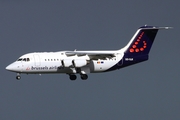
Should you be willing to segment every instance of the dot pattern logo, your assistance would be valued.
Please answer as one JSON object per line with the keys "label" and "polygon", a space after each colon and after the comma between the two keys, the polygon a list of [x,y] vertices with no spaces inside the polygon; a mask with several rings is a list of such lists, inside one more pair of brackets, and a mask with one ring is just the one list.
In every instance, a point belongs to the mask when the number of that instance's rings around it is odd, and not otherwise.
{"label": "dot pattern logo", "polygon": [[[143,42],[142,39],[143,34],[144,36],[144,32],[142,32],[137,39],[132,45],[130,49],[129,48],[129,52],[133,53],[136,52],[136,53],[144,51],[147,47],[147,44],[145,40],[143,40]],[[138,47],[138,44],[141,42],[141,40],[143,43],[144,44],[140,47]]]}

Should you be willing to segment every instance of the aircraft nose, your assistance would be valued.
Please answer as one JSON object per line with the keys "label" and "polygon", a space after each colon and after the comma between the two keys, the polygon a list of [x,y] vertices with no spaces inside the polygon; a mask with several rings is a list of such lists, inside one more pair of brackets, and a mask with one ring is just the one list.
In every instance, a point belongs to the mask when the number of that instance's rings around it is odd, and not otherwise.
{"label": "aircraft nose", "polygon": [[13,63],[9,65],[5,68],[5,69],[9,71],[16,72],[20,70],[20,68],[19,64]]}
{"label": "aircraft nose", "polygon": [[8,65],[6,68],[6,70],[10,71],[14,70],[13,69],[12,65]]}

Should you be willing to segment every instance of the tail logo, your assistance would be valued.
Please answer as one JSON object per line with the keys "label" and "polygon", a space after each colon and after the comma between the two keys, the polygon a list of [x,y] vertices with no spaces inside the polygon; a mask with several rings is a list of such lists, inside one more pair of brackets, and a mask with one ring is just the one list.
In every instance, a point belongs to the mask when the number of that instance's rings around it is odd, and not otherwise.
{"label": "tail logo", "polygon": [[141,47],[137,47],[139,43],[140,42],[141,42],[142,37],[144,34],[144,32],[142,32],[139,36],[138,38],[137,36],[137,40],[133,43],[135,44],[132,44],[131,49],[130,47],[129,52],[134,53],[132,52],[136,52],[136,53],[144,51],[147,47],[147,44],[145,40],[143,41],[143,45]]}

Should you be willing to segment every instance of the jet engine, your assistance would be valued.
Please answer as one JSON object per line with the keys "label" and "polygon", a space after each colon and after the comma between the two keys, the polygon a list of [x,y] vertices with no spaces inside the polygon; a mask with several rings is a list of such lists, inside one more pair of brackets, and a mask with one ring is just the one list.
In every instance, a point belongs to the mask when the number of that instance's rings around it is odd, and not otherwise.
{"label": "jet engine", "polygon": [[65,59],[60,62],[62,62],[62,66],[65,67],[69,67],[73,65],[72,63],[72,59]]}
{"label": "jet engine", "polygon": [[82,67],[86,65],[87,65],[88,61],[85,59],[76,59],[72,61],[73,66],[77,68]]}

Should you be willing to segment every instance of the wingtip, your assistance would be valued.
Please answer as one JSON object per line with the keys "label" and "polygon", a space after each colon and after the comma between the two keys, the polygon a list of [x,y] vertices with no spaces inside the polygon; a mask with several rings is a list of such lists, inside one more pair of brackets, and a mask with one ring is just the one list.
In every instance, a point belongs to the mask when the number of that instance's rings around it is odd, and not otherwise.
{"label": "wingtip", "polygon": [[168,30],[169,29],[173,29],[173,27],[156,27],[159,29],[164,29]]}
{"label": "wingtip", "polygon": [[173,27],[165,27],[165,29],[173,29]]}

